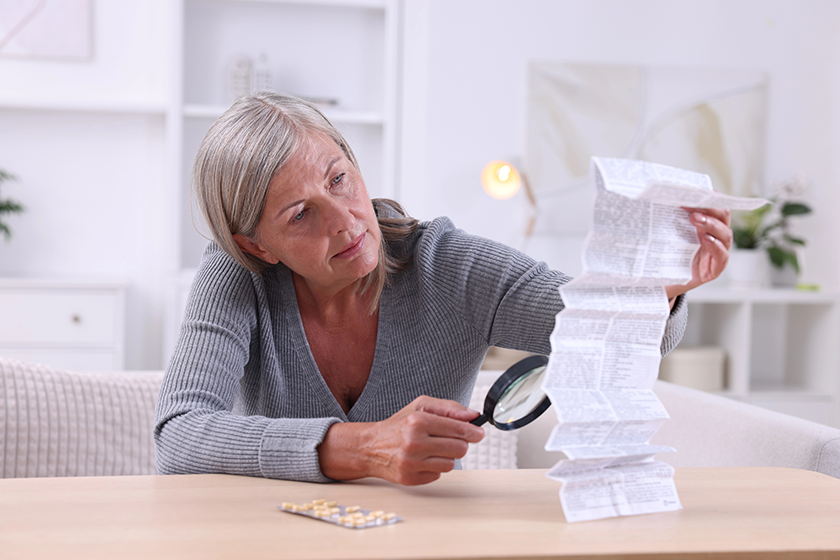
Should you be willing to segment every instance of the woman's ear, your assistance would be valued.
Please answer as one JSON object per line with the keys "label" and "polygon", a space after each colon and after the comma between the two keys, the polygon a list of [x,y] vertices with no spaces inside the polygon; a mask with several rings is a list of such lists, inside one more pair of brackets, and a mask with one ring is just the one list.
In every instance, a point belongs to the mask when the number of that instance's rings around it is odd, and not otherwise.
{"label": "woman's ear", "polygon": [[241,234],[233,234],[233,239],[241,250],[246,253],[253,255],[270,264],[275,264],[279,261],[275,258],[257,242]]}

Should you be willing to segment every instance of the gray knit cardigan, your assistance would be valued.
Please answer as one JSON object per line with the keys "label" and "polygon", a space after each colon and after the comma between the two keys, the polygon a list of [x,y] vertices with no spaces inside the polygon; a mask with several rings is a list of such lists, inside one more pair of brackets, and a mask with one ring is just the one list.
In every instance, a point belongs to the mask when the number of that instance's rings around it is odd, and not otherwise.
{"label": "gray knit cardigan", "polygon": [[[375,422],[391,416],[421,394],[468,403],[482,359],[491,345],[548,355],[556,314],[564,307],[557,287],[571,279],[504,245],[457,230],[447,217],[421,223],[413,238],[414,260],[409,270],[395,275],[381,297],[375,354],[367,385],[346,415],[320,375],[308,345],[300,317],[290,270],[281,264],[272,267],[259,276],[245,270],[212,242],[206,250],[192,286],[179,340],[163,381],[156,411],[155,440],[159,473],[225,473],[317,482],[329,481],[320,470],[317,449],[330,425],[337,422]],[[664,355],[682,338],[687,315],[683,296],[679,298],[668,322],[662,344]]]}

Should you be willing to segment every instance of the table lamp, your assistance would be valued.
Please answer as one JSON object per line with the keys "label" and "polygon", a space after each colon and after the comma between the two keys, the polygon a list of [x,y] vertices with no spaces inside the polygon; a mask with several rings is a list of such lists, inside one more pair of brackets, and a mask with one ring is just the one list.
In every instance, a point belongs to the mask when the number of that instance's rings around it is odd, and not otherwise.
{"label": "table lamp", "polygon": [[486,193],[495,199],[504,200],[511,198],[524,186],[524,190],[532,210],[532,214],[526,227],[525,238],[526,244],[533,231],[537,217],[536,213],[537,209],[536,199],[524,174],[519,171],[515,166],[508,162],[501,160],[494,160],[485,165],[481,174],[481,180],[482,186]]}
{"label": "table lamp", "polygon": [[514,196],[519,190],[522,184],[522,179],[520,174],[514,166],[507,162],[500,160],[494,160],[485,165],[481,174],[481,180],[484,190],[492,197],[501,200],[508,199]]}

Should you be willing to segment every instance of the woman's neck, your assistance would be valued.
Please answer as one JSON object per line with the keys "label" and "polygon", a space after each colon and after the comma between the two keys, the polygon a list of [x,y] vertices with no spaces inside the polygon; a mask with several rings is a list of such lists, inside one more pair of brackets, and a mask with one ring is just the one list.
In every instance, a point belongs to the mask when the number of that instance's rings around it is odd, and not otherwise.
{"label": "woman's neck", "polygon": [[330,290],[311,285],[305,278],[293,273],[293,280],[296,292],[296,297],[301,314],[315,320],[325,328],[345,328],[359,317],[369,315],[370,299],[370,293],[361,293],[355,282],[343,288]]}

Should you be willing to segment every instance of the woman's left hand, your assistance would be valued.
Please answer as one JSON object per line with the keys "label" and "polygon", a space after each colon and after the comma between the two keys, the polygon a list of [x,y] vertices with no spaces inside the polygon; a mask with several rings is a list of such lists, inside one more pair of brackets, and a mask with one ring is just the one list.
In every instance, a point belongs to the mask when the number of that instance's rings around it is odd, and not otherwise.
{"label": "woman's left hand", "polygon": [[733,241],[733,234],[730,228],[730,211],[726,209],[692,208],[684,208],[690,215],[691,223],[696,227],[701,246],[695,256],[692,265],[692,277],[688,284],[667,286],[666,290],[669,300],[694,288],[717,278],[724,270],[729,258],[729,250]]}

